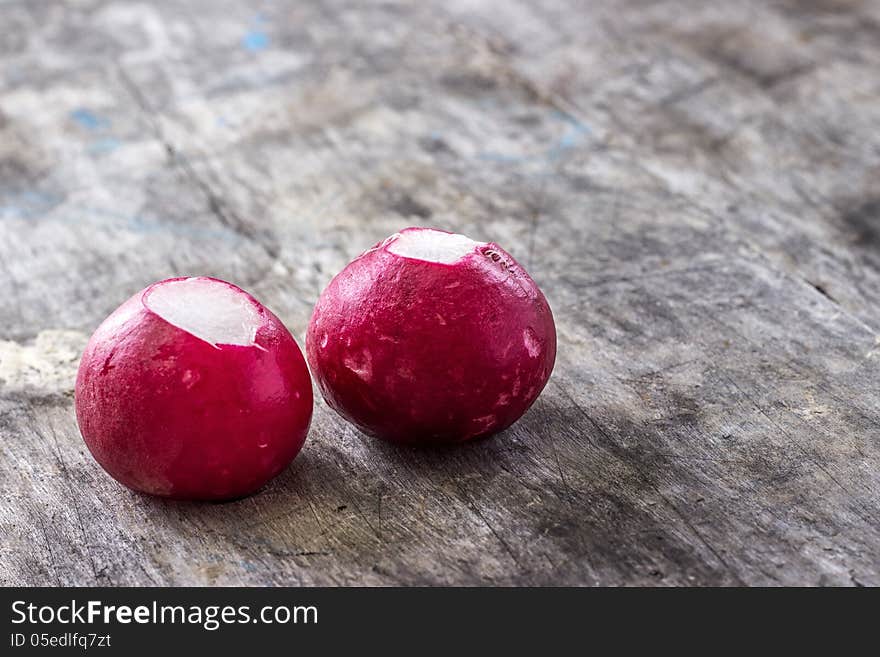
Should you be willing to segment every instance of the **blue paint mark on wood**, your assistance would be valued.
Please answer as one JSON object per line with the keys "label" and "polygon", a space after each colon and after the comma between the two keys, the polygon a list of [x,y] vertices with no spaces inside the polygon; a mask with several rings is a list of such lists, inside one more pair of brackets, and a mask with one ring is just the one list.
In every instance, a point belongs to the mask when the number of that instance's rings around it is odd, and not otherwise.
{"label": "blue paint mark on wood", "polygon": [[242,44],[245,49],[253,52],[257,52],[266,49],[270,44],[269,36],[263,31],[254,29],[250,31],[244,36]]}
{"label": "blue paint mark on wood", "polygon": [[78,108],[69,114],[70,119],[74,121],[79,127],[91,133],[95,133],[95,140],[90,143],[87,148],[88,153],[92,155],[98,155],[107,153],[117,149],[123,143],[118,139],[105,135],[111,126],[111,121],[105,117],[101,116],[86,108]]}
{"label": "blue paint mark on wood", "polygon": [[85,108],[80,108],[70,112],[70,118],[81,127],[87,130],[93,131],[102,129],[108,127],[110,123],[109,119],[104,118]]}
{"label": "blue paint mark on wood", "polygon": [[257,13],[251,22],[251,27],[247,34],[243,37],[242,42],[243,48],[251,52],[258,52],[264,50],[270,46],[270,38],[264,28],[269,22],[267,17],[261,13]]}
{"label": "blue paint mark on wood", "polygon": [[583,139],[591,134],[589,126],[580,121],[576,117],[560,112],[554,112],[554,118],[567,124],[565,130],[558,140],[548,146],[544,152],[527,154],[507,154],[495,152],[484,152],[477,155],[479,159],[487,161],[505,164],[522,164],[532,162],[540,162],[556,160],[568,151],[577,147]]}
{"label": "blue paint mark on wood", "polygon": [[589,135],[591,131],[589,127],[574,117],[569,115],[560,113],[560,118],[568,124],[568,127],[557,143],[551,147],[547,154],[549,158],[554,159],[560,156],[565,152],[576,147],[584,137]]}
{"label": "blue paint mark on wood", "polygon": [[97,139],[89,145],[88,150],[90,154],[105,154],[114,151],[122,145],[121,141],[115,138],[107,137],[108,138]]}
{"label": "blue paint mark on wood", "polygon": [[5,198],[6,204],[2,203],[4,196],[0,193],[0,219],[33,219],[42,217],[63,201],[63,197],[56,194],[33,191],[26,191],[9,195]]}
{"label": "blue paint mark on wood", "polygon": [[0,188],[0,221],[13,220],[51,221],[62,223],[88,224],[92,228],[111,232],[127,231],[141,235],[169,236],[202,245],[223,244],[232,246],[241,244],[242,236],[225,226],[189,224],[160,217],[149,217],[138,214],[131,215],[114,210],[85,204],[70,203],[64,196],[56,193],[36,191],[28,191],[6,194]]}

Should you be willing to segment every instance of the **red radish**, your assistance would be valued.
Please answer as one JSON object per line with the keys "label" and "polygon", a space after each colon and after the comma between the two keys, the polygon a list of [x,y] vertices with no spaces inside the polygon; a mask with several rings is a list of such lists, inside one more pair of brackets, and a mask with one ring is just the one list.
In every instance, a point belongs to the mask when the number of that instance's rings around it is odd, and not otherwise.
{"label": "red radish", "polygon": [[146,287],[113,312],[92,335],[81,360],[76,383],[76,411],[80,430],[91,453],[111,476],[132,489],[171,498],[217,500],[237,498],[255,492],[289,464],[303,446],[311,419],[313,403],[311,383],[303,356],[289,331],[276,316],[240,288],[215,278],[172,278]]}
{"label": "red radish", "polygon": [[548,380],[555,361],[556,339],[553,315],[540,289],[516,261],[497,244],[476,242],[464,236],[426,228],[407,228],[366,251],[334,278],[319,299],[309,325],[306,343],[309,363],[327,403],[365,433],[399,443],[457,442],[491,434],[512,425],[531,406]]}

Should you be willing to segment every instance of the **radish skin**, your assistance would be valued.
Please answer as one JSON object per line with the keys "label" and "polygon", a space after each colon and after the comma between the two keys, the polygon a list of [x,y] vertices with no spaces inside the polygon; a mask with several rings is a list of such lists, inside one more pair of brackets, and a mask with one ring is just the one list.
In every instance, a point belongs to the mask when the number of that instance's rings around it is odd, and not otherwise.
{"label": "radish skin", "polygon": [[250,495],[287,467],[303,445],[311,419],[313,403],[311,383],[305,361],[293,337],[278,318],[247,293],[229,283],[209,278],[162,280],[135,295],[116,310],[96,329],[83,354],[76,382],[76,414],[81,433],[94,458],[111,476],[129,488],[150,494],[181,499],[224,500]]}
{"label": "radish skin", "polygon": [[512,256],[495,243],[480,243],[459,235],[426,228],[408,228],[374,246],[352,262],[332,280],[317,302],[307,333],[306,350],[311,369],[327,404],[365,433],[394,442],[414,444],[460,442],[496,433],[513,424],[533,403],[549,379],[555,361],[556,335],[552,312],[539,288]]}

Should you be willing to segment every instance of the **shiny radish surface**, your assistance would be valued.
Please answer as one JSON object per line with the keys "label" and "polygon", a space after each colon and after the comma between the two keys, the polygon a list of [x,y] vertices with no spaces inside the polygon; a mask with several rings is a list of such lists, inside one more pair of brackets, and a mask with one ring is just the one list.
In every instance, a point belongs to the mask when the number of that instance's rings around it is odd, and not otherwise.
{"label": "shiny radish surface", "polygon": [[552,313],[542,292],[512,256],[496,244],[477,242],[464,236],[426,228],[408,228],[383,241],[354,260],[332,280],[315,307],[307,335],[307,356],[314,375],[327,403],[364,432],[393,442],[412,443],[460,442],[498,432],[518,420],[540,394],[553,368],[556,351],[556,335]]}
{"label": "shiny radish surface", "polygon": [[92,335],[81,361],[76,382],[76,413],[82,435],[93,456],[110,475],[131,489],[172,498],[217,500],[237,498],[255,492],[289,464],[303,445],[309,427],[313,404],[311,384],[305,361],[292,336],[278,318],[247,293],[233,285],[210,277],[163,280],[136,294],[111,314]]}

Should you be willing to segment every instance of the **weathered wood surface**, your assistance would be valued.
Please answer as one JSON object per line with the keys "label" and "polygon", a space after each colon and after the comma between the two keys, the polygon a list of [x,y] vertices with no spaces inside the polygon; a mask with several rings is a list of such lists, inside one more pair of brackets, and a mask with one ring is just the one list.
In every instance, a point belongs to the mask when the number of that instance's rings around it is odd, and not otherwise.
{"label": "weathered wood surface", "polygon": [[[317,2],[27,0],[0,3],[0,584],[880,584],[880,2],[819,0],[779,2],[667,1]],[[515,427],[492,439],[449,450],[402,449],[366,439],[318,402],[309,441],[293,466],[256,497],[224,505],[171,503],[133,494],[110,480],[90,458],[75,427],[71,393],[77,360],[88,334],[120,302],[151,281],[172,275],[207,274],[238,282],[274,309],[301,341],[313,303],[333,273],[373,242],[409,224],[433,225],[500,242],[521,260],[545,291],[558,318],[559,356],[554,376],[538,403]]]}

